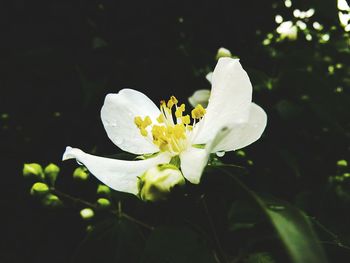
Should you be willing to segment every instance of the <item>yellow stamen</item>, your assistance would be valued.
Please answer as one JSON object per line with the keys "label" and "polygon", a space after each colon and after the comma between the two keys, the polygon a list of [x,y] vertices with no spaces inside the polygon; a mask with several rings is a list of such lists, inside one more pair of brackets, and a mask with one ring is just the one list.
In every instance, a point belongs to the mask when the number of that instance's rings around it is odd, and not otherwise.
{"label": "yellow stamen", "polygon": [[199,104],[191,111],[192,118],[195,119],[199,119],[205,115],[206,111],[202,106],[203,105]]}
{"label": "yellow stamen", "polygon": [[169,100],[168,101],[167,106],[170,110],[173,106],[173,105],[177,105],[178,101],[175,96],[171,96]]}
{"label": "yellow stamen", "polygon": [[165,119],[164,121],[164,116],[165,115],[161,114],[157,117],[156,121],[157,119],[158,123],[164,123]]}
{"label": "yellow stamen", "polygon": [[[178,100],[172,95],[167,102],[163,100],[160,103],[160,108],[161,114],[156,118],[157,124],[152,122],[151,118],[148,115],[143,118],[140,116],[135,116],[134,121],[142,136],[147,137],[150,131],[153,142],[162,152],[167,151],[174,155],[177,155],[183,151],[188,147],[187,136],[188,132],[192,131],[197,119],[199,119],[203,117],[206,111],[201,105],[198,105],[192,110],[191,115],[184,115],[185,109],[185,104],[178,105]],[[176,106],[175,113],[171,110]],[[176,117],[176,120],[173,119],[173,113]],[[193,126],[189,124],[193,121]],[[152,129],[147,129],[150,125]]]}
{"label": "yellow stamen", "polygon": [[136,126],[137,126],[140,131],[141,135],[146,137],[148,134],[146,128],[152,124],[152,121],[150,117],[148,116],[145,117],[143,121],[140,116],[136,116],[134,119],[134,122]]}
{"label": "yellow stamen", "polygon": [[183,113],[185,110],[185,104],[181,104],[181,106],[177,108],[175,112],[175,116],[178,118],[181,118]]}
{"label": "yellow stamen", "polygon": [[186,115],[182,117],[181,118],[182,123],[187,125],[190,124],[190,116],[188,115]]}

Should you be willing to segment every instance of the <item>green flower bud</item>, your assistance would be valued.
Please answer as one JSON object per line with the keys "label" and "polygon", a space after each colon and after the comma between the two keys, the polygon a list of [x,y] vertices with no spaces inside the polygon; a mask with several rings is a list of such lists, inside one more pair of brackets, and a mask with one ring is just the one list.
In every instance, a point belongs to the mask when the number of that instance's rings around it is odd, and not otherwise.
{"label": "green flower bud", "polygon": [[99,184],[97,190],[97,194],[102,195],[109,195],[111,192],[110,188],[108,186],[101,184]]}
{"label": "green flower bud", "polygon": [[246,153],[242,150],[237,151],[235,152],[237,156],[241,157],[245,157],[246,155]]}
{"label": "green flower bud", "polygon": [[92,218],[94,215],[94,211],[90,208],[84,208],[86,209],[82,209],[80,212],[80,216],[85,220],[88,220]]}
{"label": "green flower bud", "polygon": [[73,173],[73,178],[77,180],[84,181],[88,179],[89,177],[89,173],[85,167],[78,167],[78,169],[77,167]]}
{"label": "green flower bud", "polygon": [[34,163],[30,163],[28,164],[24,164],[23,171],[23,176],[27,177],[32,176],[42,179],[44,178],[43,170],[40,164]]}
{"label": "green flower bud", "polygon": [[104,208],[109,207],[110,205],[110,201],[108,199],[104,198],[99,198],[97,201],[98,205]]}
{"label": "green flower bud", "polygon": [[337,166],[340,167],[347,167],[348,165],[346,160],[338,160],[337,162]]}
{"label": "green flower bud", "polygon": [[218,49],[216,56],[216,60],[217,60],[222,57],[232,57],[232,55],[230,51],[230,50],[227,49],[222,47]]}
{"label": "green flower bud", "polygon": [[42,201],[43,205],[51,207],[57,207],[62,205],[62,203],[60,199],[59,200],[58,196],[51,194],[47,194],[43,199]]}
{"label": "green flower bud", "polygon": [[139,179],[138,185],[139,189],[139,196],[142,200],[146,201],[150,201],[165,200],[167,196],[175,185],[182,185],[186,182],[180,170],[175,166],[171,164],[162,164],[151,168],[146,171]]}
{"label": "green flower bud", "polygon": [[49,192],[49,188],[47,184],[39,182],[38,182],[34,184],[33,185],[30,191],[31,195],[36,196],[42,196],[48,193]]}
{"label": "green flower bud", "polygon": [[49,165],[45,167],[44,172],[46,176],[46,177],[52,186],[54,185],[57,178],[59,171],[60,173],[60,168],[56,165],[52,163],[49,164]]}

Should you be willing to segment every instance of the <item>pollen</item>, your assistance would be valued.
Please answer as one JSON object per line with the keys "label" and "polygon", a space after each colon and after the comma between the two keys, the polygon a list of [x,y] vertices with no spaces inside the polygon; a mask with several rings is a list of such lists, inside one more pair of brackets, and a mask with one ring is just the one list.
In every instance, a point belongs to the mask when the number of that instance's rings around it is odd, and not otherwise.
{"label": "pollen", "polygon": [[[151,117],[147,116],[143,118],[141,116],[137,116],[133,119],[135,124],[139,130],[141,135],[157,146],[161,152],[169,152],[175,156],[186,149],[189,146],[188,137],[192,131],[197,119],[199,119],[203,117],[205,113],[205,109],[200,105],[193,109],[191,114],[192,120],[189,114],[184,115],[185,109],[185,104],[178,105],[178,101],[175,96],[171,96],[168,101],[162,100],[160,103],[160,110],[161,114],[156,118],[156,123],[152,123]],[[175,122],[173,117],[175,114]],[[147,127],[151,126],[151,128]]]}
{"label": "pollen", "polygon": [[140,116],[136,116],[134,119],[134,122],[135,124],[139,129],[142,136],[147,136],[148,134],[146,128],[152,124],[152,122],[149,116],[146,116],[143,120]]}
{"label": "pollen", "polygon": [[183,113],[185,110],[185,104],[181,104],[181,106],[177,108],[175,112],[175,116],[178,118],[181,118],[183,114]]}
{"label": "pollen", "polygon": [[175,96],[171,96],[167,103],[167,107],[170,109],[175,105],[177,105],[178,101]]}
{"label": "pollen", "polygon": [[199,104],[191,111],[192,118],[195,119],[199,119],[203,117],[205,115],[206,111],[202,106],[203,105]]}

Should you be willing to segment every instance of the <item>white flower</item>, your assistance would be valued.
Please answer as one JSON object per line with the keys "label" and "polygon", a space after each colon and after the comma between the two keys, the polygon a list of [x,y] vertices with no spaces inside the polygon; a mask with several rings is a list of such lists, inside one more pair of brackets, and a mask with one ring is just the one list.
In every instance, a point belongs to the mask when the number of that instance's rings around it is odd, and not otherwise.
{"label": "white flower", "polygon": [[297,33],[298,29],[297,29],[296,25],[294,25],[292,21],[288,21],[281,23],[277,29],[276,28],[277,33],[279,33],[282,40],[286,38],[290,40],[294,40],[297,39]]}
{"label": "white flower", "polygon": [[[252,102],[252,86],[248,76],[237,59],[227,58],[219,58],[212,77],[212,87],[208,106],[205,110],[200,104],[191,112],[192,122],[189,115],[184,115],[185,108],[184,104],[179,105],[177,100],[173,95],[168,102],[162,101],[159,109],[144,93],[129,89],[124,89],[115,94],[107,94],[101,113],[101,118],[108,136],[118,147],[127,152],[139,155],[154,153],[153,157],[142,160],[128,161],[105,158],[88,154],[76,148],[67,147],[62,160],[75,159],[85,165],[90,172],[102,182],[115,190],[135,194],[139,193],[138,180],[148,170],[160,164],[165,164],[179,159],[178,166],[185,178],[192,183],[198,184],[209,157],[210,153],[230,151],[242,148],[254,142],[259,139],[266,126],[267,118],[266,114],[262,108]],[[176,121],[172,117],[176,115]]]}

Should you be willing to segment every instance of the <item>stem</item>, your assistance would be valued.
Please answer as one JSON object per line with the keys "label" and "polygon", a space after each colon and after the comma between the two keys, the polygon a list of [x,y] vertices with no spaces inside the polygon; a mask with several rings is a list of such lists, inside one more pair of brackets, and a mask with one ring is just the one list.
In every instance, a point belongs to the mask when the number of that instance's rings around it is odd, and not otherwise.
{"label": "stem", "polygon": [[227,164],[224,163],[220,164],[213,164],[215,165],[211,164],[212,165],[208,164],[208,166],[215,167],[228,167],[237,168],[245,170],[247,170],[247,168],[242,166],[231,164]]}
{"label": "stem", "polygon": [[205,200],[205,199],[204,195],[202,199],[202,205],[203,203],[204,210],[207,216],[211,231],[212,231],[212,235],[213,235],[216,246],[219,253],[219,258],[217,259],[221,262],[228,262],[228,261],[225,254],[223,250],[219,239],[212,219],[210,215],[208,207]]}
{"label": "stem", "polygon": [[100,209],[97,205],[94,204],[81,199],[70,195],[60,191],[54,188],[50,188],[50,191],[54,194],[65,199],[67,199],[73,202],[74,203],[78,203],[87,206],[91,208],[93,208],[97,210]]}
{"label": "stem", "polygon": [[331,231],[327,228],[314,217],[308,216],[315,224],[316,225],[326,233],[332,237],[333,239],[333,241],[321,241],[321,243],[326,244],[330,244],[338,246],[342,248],[350,250],[350,246],[343,244],[338,235],[337,235]]}
{"label": "stem", "polygon": [[[60,191],[52,187],[50,189],[52,193],[62,198],[72,201],[73,203],[77,203],[82,205],[87,206],[96,210],[100,210],[102,209],[98,206],[94,204],[79,198],[70,195]],[[121,204],[119,201],[118,206],[118,210],[114,210],[108,209],[107,211],[114,215],[115,215],[119,218],[124,218],[149,230],[153,231],[156,228],[143,222],[121,211]]]}
{"label": "stem", "polygon": [[149,231],[153,231],[155,228],[156,227],[147,224],[123,212],[121,213],[121,217],[122,217],[134,223],[144,227],[145,228],[151,230]]}

